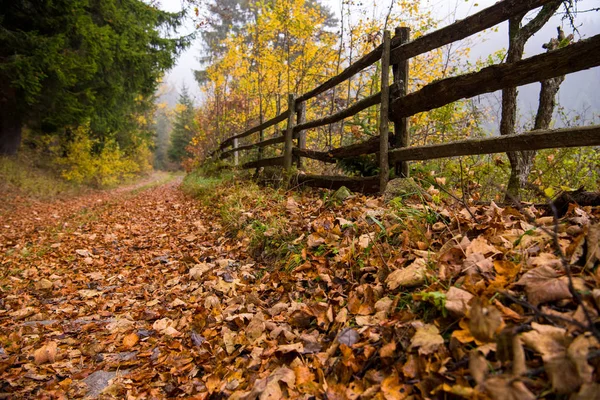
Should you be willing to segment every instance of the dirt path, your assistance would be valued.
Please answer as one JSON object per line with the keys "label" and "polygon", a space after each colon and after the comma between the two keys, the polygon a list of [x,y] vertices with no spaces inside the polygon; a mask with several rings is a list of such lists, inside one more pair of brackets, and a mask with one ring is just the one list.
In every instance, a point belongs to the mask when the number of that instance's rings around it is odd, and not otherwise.
{"label": "dirt path", "polygon": [[203,214],[194,201],[184,196],[178,188],[180,179],[145,190],[133,188],[85,196],[70,203],[35,204],[29,207],[18,207],[2,220],[0,266],[0,398],[48,397],[52,398],[95,397],[117,373],[129,372],[127,384],[115,385],[104,392],[121,398],[126,392],[158,397],[182,394],[182,387],[192,394],[201,383],[196,377],[202,338],[191,336],[197,300],[203,286],[187,277],[188,266],[198,264],[217,254],[227,254],[218,244],[218,225],[211,226],[212,216]]}
{"label": "dirt path", "polygon": [[[142,399],[182,398],[205,399],[394,399],[443,397],[447,393],[465,398],[535,399],[534,393],[577,393],[582,400],[600,392],[597,369],[600,345],[586,315],[597,322],[599,269],[600,209],[572,207],[556,227],[559,237],[550,234],[554,219],[527,208],[534,221],[512,208],[473,205],[469,210],[443,203],[419,203],[390,213],[377,199],[354,196],[339,204],[327,204],[314,193],[290,197],[234,188],[238,197],[228,197],[229,185],[212,199],[238,208],[222,219],[223,204],[202,205],[182,193],[176,180],[143,184],[118,190],[94,193],[64,202],[3,205],[0,235],[0,399],[40,398],[49,399],[93,398]],[[279,269],[250,259],[252,240],[277,238],[284,243],[268,242],[277,250],[283,244],[293,255]],[[508,363],[501,360],[497,349],[510,341],[521,356]],[[219,225],[234,218],[255,218],[237,231]],[[565,270],[567,259],[572,283],[581,298],[572,295]],[[557,256],[557,242],[566,259]],[[514,374],[530,377],[521,382]]]}

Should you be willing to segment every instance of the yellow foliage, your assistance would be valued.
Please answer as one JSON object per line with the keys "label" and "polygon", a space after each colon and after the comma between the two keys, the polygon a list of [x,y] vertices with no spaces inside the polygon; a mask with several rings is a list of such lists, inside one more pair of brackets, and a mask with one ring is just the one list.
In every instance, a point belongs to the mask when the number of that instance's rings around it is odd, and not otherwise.
{"label": "yellow foliage", "polygon": [[61,175],[67,180],[79,184],[92,184],[99,187],[112,186],[117,184],[151,168],[149,160],[152,155],[146,144],[140,144],[133,148],[129,156],[123,153],[115,139],[111,138],[105,140],[100,150],[94,150],[100,143],[90,138],[89,125],[83,125],[74,130],[72,139],[65,146],[66,154],[63,156],[55,155],[54,161],[62,170]]}

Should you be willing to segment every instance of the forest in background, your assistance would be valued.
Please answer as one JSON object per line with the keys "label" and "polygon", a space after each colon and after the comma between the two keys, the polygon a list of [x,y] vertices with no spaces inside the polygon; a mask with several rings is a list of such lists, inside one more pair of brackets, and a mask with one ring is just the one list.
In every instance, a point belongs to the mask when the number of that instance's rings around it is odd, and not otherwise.
{"label": "forest in background", "polygon": [[[435,30],[441,22],[417,0],[392,1],[384,16],[378,17],[366,4],[343,0],[339,16],[318,0],[277,0],[262,2],[233,0],[186,3],[187,12],[172,13],[159,10],[158,5],[137,0],[100,2],[55,2],[42,9],[25,0],[7,3],[1,24],[0,41],[4,44],[0,73],[3,79],[1,154],[14,154],[20,145],[19,158],[72,183],[108,187],[153,169],[197,169],[221,141],[285,110],[288,93],[302,94],[339,72],[381,43],[381,31],[401,26],[410,27],[412,39]],[[503,155],[474,156],[412,164],[412,173],[421,179],[445,179],[449,187],[461,187],[477,198],[499,198],[509,183],[521,187],[531,182],[547,194],[582,186],[594,191],[598,187],[599,157],[595,148],[549,150],[508,158]],[[466,99],[409,118],[411,144],[418,145],[493,135],[492,126],[499,127],[502,134],[518,133],[542,126],[569,126],[595,123],[598,113],[586,114],[581,110],[569,110],[553,102],[562,80],[545,89],[552,101],[546,104],[544,121],[522,116],[521,111],[513,109],[514,119],[505,123],[477,99]],[[522,28],[519,42],[476,61],[469,57],[471,46],[484,39],[479,36],[410,59],[409,93],[431,82],[521,57],[519,48],[558,11],[576,19],[576,1],[556,1],[540,12],[529,13],[513,23],[515,31]],[[333,113],[380,90],[380,66],[378,62],[343,84],[307,102],[307,121]],[[308,131],[307,148],[322,150],[361,142],[378,134],[378,108],[371,108],[339,123]],[[201,55],[195,77],[202,94],[196,105],[188,88],[173,88],[161,81],[183,49],[189,46],[194,35],[177,34],[188,16],[196,22]],[[335,168],[308,161],[306,168],[314,172],[368,176],[378,173],[374,156],[364,156],[340,164]],[[547,44],[558,48],[578,39],[575,23],[566,18],[557,37],[547,37]],[[13,159],[2,158],[2,173],[5,179],[19,169]],[[281,135],[281,124],[264,132],[264,139]],[[265,157],[279,155],[281,148],[266,149]],[[505,93],[506,100],[517,92]]]}

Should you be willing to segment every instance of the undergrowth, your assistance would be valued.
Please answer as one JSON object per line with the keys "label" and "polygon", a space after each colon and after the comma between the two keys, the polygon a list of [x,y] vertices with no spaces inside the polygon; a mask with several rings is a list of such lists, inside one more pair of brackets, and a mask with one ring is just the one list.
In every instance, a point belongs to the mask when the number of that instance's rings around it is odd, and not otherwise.
{"label": "undergrowth", "polygon": [[13,191],[17,191],[23,196],[41,199],[51,199],[63,195],[74,195],[82,191],[82,187],[74,183],[66,181],[56,174],[49,170],[36,167],[29,159],[20,156],[18,157],[0,157],[0,187],[3,192]]}
{"label": "undergrowth", "polygon": [[286,200],[288,195],[283,188],[275,188],[268,186],[260,186],[255,182],[244,172],[219,169],[213,165],[192,172],[185,177],[182,186],[184,192],[198,199],[202,205],[216,209],[220,218],[220,222],[230,236],[246,241],[250,255],[276,266],[285,268],[287,264],[287,258],[297,250],[290,243],[294,238],[286,216],[285,207]]}

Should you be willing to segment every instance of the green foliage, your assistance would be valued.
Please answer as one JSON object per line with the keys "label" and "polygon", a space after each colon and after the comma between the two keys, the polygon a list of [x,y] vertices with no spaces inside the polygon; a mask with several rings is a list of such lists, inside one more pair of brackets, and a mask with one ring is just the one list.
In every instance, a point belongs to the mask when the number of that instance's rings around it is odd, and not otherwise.
{"label": "green foliage", "polygon": [[542,150],[537,154],[534,167],[530,179],[532,181],[542,189],[553,188],[555,192],[562,190],[575,189],[583,186],[589,191],[597,191],[600,187],[600,152],[598,148],[590,147],[572,148]]}
{"label": "green foliage", "polygon": [[356,157],[343,159],[339,160],[337,164],[346,174],[363,177],[374,176],[379,174],[379,167],[378,162],[374,154],[368,155],[361,155]]}
{"label": "green foliage", "polygon": [[182,22],[183,14],[165,12],[140,0],[61,0],[38,2],[27,0],[1,0],[2,17],[0,23],[0,89],[7,94],[4,101],[17,108],[19,121],[46,132],[56,132],[67,126],[76,126],[88,120],[97,139],[118,131],[117,140],[121,146],[128,147],[127,134],[137,122],[131,120],[130,115],[138,113],[149,105],[137,100],[152,96],[163,72],[174,65],[175,57],[189,42],[188,37],[178,38],[171,35]]}
{"label": "green foliage", "polygon": [[187,148],[195,134],[197,130],[195,119],[195,112],[193,102],[185,86],[180,94],[179,101],[176,107],[176,113],[173,123],[173,127],[171,135],[171,141],[168,153],[170,160],[176,162],[182,162],[193,154],[188,152]]}
{"label": "green foliage", "polygon": [[422,292],[418,294],[422,300],[431,303],[437,310],[441,312],[444,317],[448,316],[447,315],[447,311],[445,306],[446,302],[446,297],[445,293],[439,292]]}

